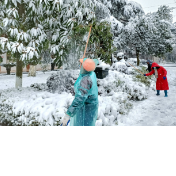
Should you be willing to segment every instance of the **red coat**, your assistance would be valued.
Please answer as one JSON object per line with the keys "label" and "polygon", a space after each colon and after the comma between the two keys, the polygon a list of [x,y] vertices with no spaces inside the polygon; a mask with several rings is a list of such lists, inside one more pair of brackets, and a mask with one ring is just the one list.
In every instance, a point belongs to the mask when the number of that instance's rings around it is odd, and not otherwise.
{"label": "red coat", "polygon": [[169,86],[168,84],[167,77],[164,81],[163,77],[166,77],[167,73],[166,69],[163,67],[158,65],[157,63],[153,62],[151,67],[152,71],[149,73],[145,75],[148,76],[149,76],[153,74],[154,73],[155,73],[153,66],[154,67],[160,67],[157,69],[158,75],[158,77],[156,83],[156,90],[169,90]]}

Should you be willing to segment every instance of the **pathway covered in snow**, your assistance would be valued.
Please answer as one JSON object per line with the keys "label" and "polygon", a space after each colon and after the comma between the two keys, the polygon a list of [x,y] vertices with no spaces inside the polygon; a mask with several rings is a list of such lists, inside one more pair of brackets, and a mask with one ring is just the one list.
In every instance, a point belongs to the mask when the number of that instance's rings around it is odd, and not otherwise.
{"label": "pathway covered in snow", "polygon": [[171,65],[164,64],[166,65],[162,65],[166,68],[167,72],[167,76],[169,84],[169,86],[168,97],[164,97],[164,91],[160,91],[160,96],[156,96],[156,92],[150,92],[150,96],[145,100],[139,102],[135,102],[133,108],[127,116],[122,116],[118,118],[119,125],[124,125],[133,126],[131,125],[138,126],[167,126],[176,125],[176,65],[170,64]]}
{"label": "pathway covered in snow", "polygon": [[[23,74],[22,85],[24,87],[28,87],[32,84],[37,83],[46,83],[47,78],[53,73],[56,73],[56,71],[48,71],[44,73],[40,71],[37,71],[36,73],[36,77],[28,77],[28,74]],[[1,75],[0,73],[0,89],[4,89],[13,88],[15,87],[15,80],[16,75],[3,75],[5,74]]]}

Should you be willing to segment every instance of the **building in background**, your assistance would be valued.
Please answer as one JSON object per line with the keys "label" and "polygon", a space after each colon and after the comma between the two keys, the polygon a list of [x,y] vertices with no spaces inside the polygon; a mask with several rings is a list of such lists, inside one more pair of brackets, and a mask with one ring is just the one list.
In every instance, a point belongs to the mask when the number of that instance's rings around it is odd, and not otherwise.
{"label": "building in background", "polygon": [[[4,63],[5,64],[9,63],[9,60],[7,58],[7,54],[5,53],[6,54],[2,54],[1,57],[3,58],[3,62],[1,63],[0,64]],[[28,65],[23,68],[23,72],[29,72],[30,66],[31,65]],[[6,68],[2,66],[0,66],[0,73],[6,73]],[[42,70],[41,66],[39,63],[37,66],[36,64],[36,69],[37,71]],[[16,70],[16,67],[14,66],[15,67],[11,67],[11,72],[14,72],[15,74]],[[51,69],[51,65],[48,65],[48,68],[46,69],[50,70]]]}

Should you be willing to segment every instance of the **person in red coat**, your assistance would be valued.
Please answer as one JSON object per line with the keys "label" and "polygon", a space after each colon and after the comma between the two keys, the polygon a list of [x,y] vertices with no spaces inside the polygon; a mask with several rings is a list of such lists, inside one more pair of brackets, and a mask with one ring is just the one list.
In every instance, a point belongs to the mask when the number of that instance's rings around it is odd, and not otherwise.
{"label": "person in red coat", "polygon": [[160,95],[160,90],[164,90],[165,94],[165,97],[168,97],[167,92],[168,89],[169,91],[169,87],[166,75],[167,75],[167,72],[165,68],[161,66],[160,67],[157,63],[153,62],[155,63],[152,63],[151,70],[152,71],[146,74],[143,75],[145,76],[149,76],[155,73],[156,81],[156,86],[157,94],[155,95]]}

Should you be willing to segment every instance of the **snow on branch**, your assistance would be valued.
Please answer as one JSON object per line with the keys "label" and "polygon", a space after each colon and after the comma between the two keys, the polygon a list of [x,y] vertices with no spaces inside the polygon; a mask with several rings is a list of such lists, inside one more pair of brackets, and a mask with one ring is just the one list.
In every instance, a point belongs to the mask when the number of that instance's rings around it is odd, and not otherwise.
{"label": "snow on branch", "polygon": [[2,48],[3,50],[5,46],[5,45],[8,41],[8,38],[2,37],[0,37],[0,44]]}
{"label": "snow on branch", "polygon": [[21,56],[21,60],[30,59],[32,59],[34,56],[38,58],[39,57],[38,53],[36,49],[32,47],[24,47],[23,50],[23,54]]}
{"label": "snow on branch", "polygon": [[16,18],[17,17],[19,17],[18,12],[15,8],[11,8],[7,10],[8,16],[12,15]]}
{"label": "snow on branch", "polygon": [[8,26],[6,25],[16,26],[17,24],[17,20],[16,19],[12,19],[4,18],[3,21],[4,27]]}
{"label": "snow on branch", "polygon": [[14,36],[18,34],[18,29],[16,28],[11,28],[7,31],[11,33],[9,34],[12,36]]}

